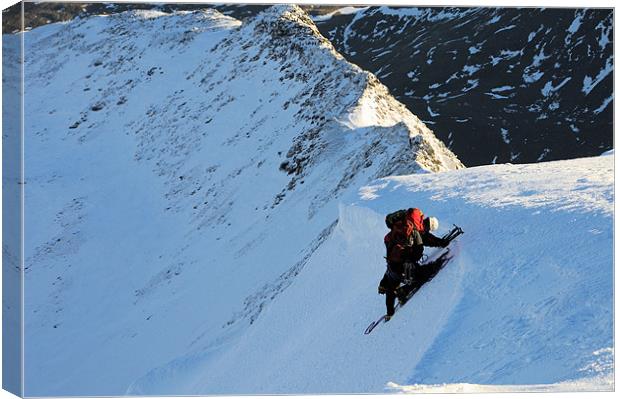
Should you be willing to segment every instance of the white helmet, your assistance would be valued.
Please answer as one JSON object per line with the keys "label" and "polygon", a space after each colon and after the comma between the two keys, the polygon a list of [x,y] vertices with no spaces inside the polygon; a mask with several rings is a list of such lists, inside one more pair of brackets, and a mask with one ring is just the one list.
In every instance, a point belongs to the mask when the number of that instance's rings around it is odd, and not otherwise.
{"label": "white helmet", "polygon": [[437,230],[439,226],[439,222],[437,218],[433,217],[428,217],[427,219],[427,223],[429,231],[433,231]]}

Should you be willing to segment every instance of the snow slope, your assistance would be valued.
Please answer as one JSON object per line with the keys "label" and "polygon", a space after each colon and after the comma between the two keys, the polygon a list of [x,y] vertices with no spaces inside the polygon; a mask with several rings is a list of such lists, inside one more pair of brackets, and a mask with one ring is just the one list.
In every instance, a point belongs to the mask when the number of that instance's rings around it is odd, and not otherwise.
{"label": "snow slope", "polygon": [[21,141],[17,135],[9,134],[20,130],[21,90],[19,79],[21,72],[19,54],[19,41],[2,41],[2,72],[4,80],[2,86],[2,164],[3,176],[2,199],[2,241],[3,245],[2,264],[2,320],[3,324],[2,335],[2,364],[11,366],[2,368],[2,388],[12,392],[20,392],[21,337],[22,332],[19,327],[21,319],[21,269],[19,253],[3,250],[7,248],[19,250],[21,238],[19,234],[21,222],[21,205],[20,196],[23,185],[19,184],[21,180],[19,153],[21,149]]}
{"label": "snow slope", "polygon": [[[415,392],[468,392],[598,390],[613,390],[613,155],[526,165],[493,165],[455,171],[384,178],[366,186],[342,201],[338,222],[331,236],[314,252],[293,283],[265,309],[250,328],[198,345],[185,355],[146,374],[130,386],[129,394],[359,393],[392,391]],[[458,256],[431,282],[425,286],[396,317],[367,336],[362,333],[369,323],[384,312],[383,298],[376,294],[376,286],[384,270],[382,236],[387,232],[382,219],[388,211],[414,205],[441,219],[443,233],[455,222],[466,231],[454,249]]]}
{"label": "snow slope", "polygon": [[[380,392],[414,384],[460,389],[466,385],[529,385],[576,386],[587,380],[607,390],[613,355],[612,278],[613,156],[529,165],[500,165],[457,170],[463,166],[419,119],[394,100],[374,76],[345,61],[297,6],[277,6],[243,23],[213,11],[167,14],[143,10],[44,26],[24,34],[27,50],[25,100],[26,182],[25,383],[27,396],[64,395]],[[440,218],[443,231],[456,222],[466,231],[455,250],[459,255],[388,324],[379,326],[369,337],[362,334],[369,322],[384,313],[383,299],[375,291],[384,270],[383,219],[386,212],[413,204]]]}
{"label": "snow slope", "polygon": [[[276,6],[243,23],[212,10],[167,14],[157,11],[134,11],[42,26],[25,33],[25,214],[25,394],[29,396],[122,395],[132,382],[159,366],[218,341],[227,350],[231,338],[249,330],[296,279],[312,255],[333,231],[338,215],[338,201],[374,179],[393,174],[449,170],[463,167],[459,160],[371,74],[344,60],[297,6]],[[19,40],[20,36],[4,35],[3,41]]]}

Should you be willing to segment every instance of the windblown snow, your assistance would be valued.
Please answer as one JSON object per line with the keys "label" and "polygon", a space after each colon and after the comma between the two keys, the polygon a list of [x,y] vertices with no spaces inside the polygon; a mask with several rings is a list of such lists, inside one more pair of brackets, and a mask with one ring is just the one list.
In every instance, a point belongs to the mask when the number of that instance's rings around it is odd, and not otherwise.
{"label": "windblown snow", "polygon": [[[133,11],[105,17],[92,17],[40,27],[23,34],[26,48],[25,126],[26,158],[25,215],[25,387],[27,396],[381,392],[415,384],[550,384],[610,374],[609,358],[612,354],[612,264],[613,156],[529,165],[499,165],[466,169],[417,117],[396,101],[375,76],[344,60],[298,6],[276,6],[243,23],[214,11],[163,13]],[[375,291],[385,267],[383,257],[384,213],[412,205],[440,218],[445,232],[453,222],[465,229],[454,260],[393,319],[366,337],[362,333],[370,321],[384,313],[383,299]],[[4,57],[17,57],[7,45]],[[5,41],[21,39],[7,34]]]}

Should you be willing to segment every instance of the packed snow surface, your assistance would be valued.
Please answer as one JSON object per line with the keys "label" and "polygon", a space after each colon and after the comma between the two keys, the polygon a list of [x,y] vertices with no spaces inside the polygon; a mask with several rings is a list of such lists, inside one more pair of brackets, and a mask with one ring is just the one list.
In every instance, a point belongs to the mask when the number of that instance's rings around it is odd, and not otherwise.
{"label": "packed snow surface", "polygon": [[[364,187],[341,203],[338,224],[329,238],[316,251],[290,287],[270,305],[248,330],[231,332],[149,373],[130,386],[128,394],[181,393],[351,393],[392,391],[467,392],[594,390],[613,390],[613,275],[612,252],[613,186],[613,155],[594,158],[524,165],[494,165],[444,173],[389,177]],[[387,232],[382,219],[387,212],[414,205],[439,218],[445,233],[454,222],[466,231],[453,248],[456,257],[434,280],[429,283],[387,324],[380,325],[369,335],[362,335],[368,323],[385,312],[382,298],[375,291],[384,269],[382,236]]]}

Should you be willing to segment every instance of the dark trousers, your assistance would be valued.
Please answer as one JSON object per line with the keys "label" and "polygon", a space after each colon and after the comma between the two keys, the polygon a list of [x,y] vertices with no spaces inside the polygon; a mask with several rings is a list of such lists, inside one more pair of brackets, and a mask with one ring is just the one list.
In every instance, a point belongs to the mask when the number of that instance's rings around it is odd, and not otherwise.
{"label": "dark trousers", "polygon": [[379,285],[385,289],[386,301],[387,315],[391,316],[394,314],[395,306],[395,301],[397,297],[406,297],[412,291],[418,288],[434,276],[444,264],[444,261],[438,260],[419,266],[421,265],[416,265],[413,270],[413,282],[410,284],[405,284],[401,286],[402,280],[395,278],[394,273],[386,272],[383,277]]}
{"label": "dark trousers", "polygon": [[397,290],[401,283],[401,282],[394,279],[386,272],[381,280],[380,285],[385,291],[386,301],[387,315],[392,316],[394,313],[394,305],[397,295]]}

